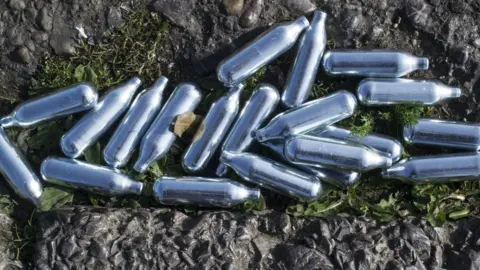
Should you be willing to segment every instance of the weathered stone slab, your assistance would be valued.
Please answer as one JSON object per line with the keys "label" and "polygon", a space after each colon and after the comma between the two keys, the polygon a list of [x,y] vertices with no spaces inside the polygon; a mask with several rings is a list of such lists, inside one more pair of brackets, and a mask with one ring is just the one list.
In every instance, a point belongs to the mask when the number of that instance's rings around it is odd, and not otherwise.
{"label": "weathered stone slab", "polygon": [[342,215],[323,218],[294,218],[283,213],[273,212],[260,215],[249,213],[220,211],[186,214],[178,211],[165,209],[116,209],[75,207],[39,214],[35,264],[38,269],[225,269],[440,269],[475,269],[480,259],[478,249],[480,219],[475,218],[442,228],[434,228],[426,224],[425,219],[412,218],[384,223],[365,218]]}

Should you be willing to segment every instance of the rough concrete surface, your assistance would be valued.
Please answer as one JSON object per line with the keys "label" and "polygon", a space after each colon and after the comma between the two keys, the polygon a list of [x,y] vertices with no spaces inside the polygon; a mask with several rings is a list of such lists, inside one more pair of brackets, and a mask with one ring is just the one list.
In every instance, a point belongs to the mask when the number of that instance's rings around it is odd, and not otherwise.
{"label": "rough concrete surface", "polygon": [[480,261],[479,245],[480,233],[480,219],[476,218],[439,228],[430,227],[424,219],[411,217],[404,220],[380,222],[367,218],[344,215],[322,218],[294,218],[283,213],[273,212],[256,215],[251,213],[216,211],[187,214],[178,211],[165,209],[117,209],[76,207],[47,212],[39,215],[35,263],[37,269],[410,269],[478,269]]}

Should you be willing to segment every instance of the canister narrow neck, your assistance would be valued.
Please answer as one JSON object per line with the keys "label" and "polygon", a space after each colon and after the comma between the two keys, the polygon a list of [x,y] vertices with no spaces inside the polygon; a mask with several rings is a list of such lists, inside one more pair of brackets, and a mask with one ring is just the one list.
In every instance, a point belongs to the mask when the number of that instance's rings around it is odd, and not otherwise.
{"label": "canister narrow neck", "polygon": [[220,161],[223,163],[229,164],[233,159],[235,155],[235,154],[232,153],[227,151],[223,151],[220,157]]}
{"label": "canister narrow neck", "polygon": [[260,196],[260,190],[256,189],[248,189],[247,195],[247,199],[250,200],[259,200]]}
{"label": "canister narrow neck", "polygon": [[456,98],[461,96],[462,92],[460,88],[452,87],[451,90],[451,96],[452,98]]}
{"label": "canister narrow neck", "polygon": [[125,192],[126,191],[133,194],[141,194],[143,187],[143,183],[135,181],[132,180],[130,184],[125,188]]}
{"label": "canister narrow neck", "polygon": [[425,57],[417,57],[417,62],[416,60],[417,64],[416,62],[417,69],[423,70],[427,70],[429,67],[429,59]]}
{"label": "canister narrow neck", "polygon": [[0,119],[0,126],[4,128],[14,126],[17,122],[13,116],[9,115]]}

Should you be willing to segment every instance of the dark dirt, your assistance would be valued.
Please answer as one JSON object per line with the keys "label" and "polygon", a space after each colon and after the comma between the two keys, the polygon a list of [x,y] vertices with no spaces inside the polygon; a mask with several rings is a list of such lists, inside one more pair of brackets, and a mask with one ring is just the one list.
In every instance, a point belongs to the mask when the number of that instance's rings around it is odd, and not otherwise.
{"label": "dark dirt", "polygon": [[480,257],[478,247],[480,219],[474,218],[441,228],[430,227],[425,220],[413,217],[391,222],[378,222],[371,219],[346,215],[322,218],[294,218],[282,213],[275,212],[259,214],[219,211],[187,214],[173,210],[85,208],[77,207],[42,213],[39,218],[35,262],[37,269],[366,269],[478,269]]}
{"label": "dark dirt", "polygon": [[[127,14],[143,9],[158,13],[170,22],[169,34],[165,45],[157,49],[160,56],[159,69],[166,70],[171,63],[175,72],[175,80],[196,80],[206,89],[213,89],[219,86],[212,74],[217,64],[226,56],[266,29],[269,25],[307,13],[316,7],[328,13],[328,38],[332,48],[380,48],[401,49],[430,58],[431,66],[430,71],[414,73],[411,77],[437,78],[449,84],[461,86],[463,94],[461,98],[435,106],[433,110],[435,117],[456,120],[480,121],[480,113],[476,99],[479,95],[480,77],[479,67],[480,55],[480,34],[477,24],[480,14],[480,5],[477,1],[417,0],[396,1],[392,0],[319,0],[313,3],[307,0],[245,0],[243,12],[235,16],[228,16],[221,0],[185,0],[180,2],[172,0],[138,1],[134,9],[131,2],[114,0],[64,1],[52,0],[42,1],[5,0],[0,2],[0,115],[8,114],[18,101],[28,98],[35,73],[45,58],[55,55],[68,57],[75,54],[76,47],[83,42],[101,44],[114,26],[122,23]],[[417,255],[400,240],[387,245],[399,246],[397,253],[404,261],[393,260],[369,261],[370,265],[379,265],[393,269],[419,262],[426,266],[433,262],[448,268],[459,265],[465,265],[474,269],[478,260],[477,251],[467,244],[448,249],[443,246],[432,246],[428,258]],[[274,256],[280,257],[285,268],[297,260],[296,255],[309,256],[300,262],[312,262],[304,267],[323,265],[337,267],[346,263],[364,263],[361,258],[366,258],[370,255],[359,252],[353,260],[349,252],[342,253],[340,247],[334,258],[330,252],[327,256],[319,251],[307,251],[304,245],[296,245],[296,241],[290,240],[275,249]],[[291,51],[270,65],[264,78],[281,90],[293,56]],[[353,90],[351,80],[337,80],[335,86],[339,89]],[[465,231],[459,229],[472,242],[477,229]],[[320,71],[317,80],[332,82]],[[209,253],[202,260],[211,263],[216,263]],[[305,240],[308,246],[321,245],[315,240]],[[256,257],[251,263],[266,263],[262,258]],[[70,260],[70,256],[65,255],[52,261]],[[465,224],[476,224],[477,219],[473,218]],[[319,219],[308,222],[325,222],[325,219]],[[458,243],[462,242],[466,237],[459,237]],[[285,246],[293,249],[285,253]],[[182,252],[171,256],[185,256]],[[82,37],[82,26],[87,37]],[[189,257],[185,257],[182,263],[187,263]],[[274,262],[267,257],[268,264]],[[39,237],[48,237],[42,233]],[[64,234],[57,237],[68,237]]]}

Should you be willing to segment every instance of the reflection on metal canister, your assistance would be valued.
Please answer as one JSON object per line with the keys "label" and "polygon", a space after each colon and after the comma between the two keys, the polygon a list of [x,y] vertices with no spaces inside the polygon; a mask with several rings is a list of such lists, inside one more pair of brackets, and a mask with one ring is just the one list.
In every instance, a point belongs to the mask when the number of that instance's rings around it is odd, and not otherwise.
{"label": "reflection on metal canister", "polygon": [[183,165],[184,169],[190,172],[199,172],[205,168],[215,152],[218,148],[238,114],[240,94],[244,87],[243,83],[231,88],[227,94],[212,104],[209,111],[202,122],[193,139],[193,141],[187,150],[183,157]]}
{"label": "reflection on metal canister", "polygon": [[[254,139],[253,133],[275,109],[279,100],[279,94],[275,87],[268,84],[260,84],[254,91],[242,110],[237,120],[230,131],[222,147],[222,151],[237,152],[242,152],[248,149]],[[221,162],[217,169],[216,174],[219,176],[224,176],[228,171],[227,167]]]}
{"label": "reflection on metal canister", "polygon": [[329,126],[324,129],[318,130],[313,131],[308,134],[313,136],[333,139],[350,142],[359,143],[366,146],[378,151],[391,158],[392,162],[396,162],[400,160],[402,156],[403,151],[403,147],[401,143],[394,138],[385,135],[374,133],[367,134],[364,136],[357,136],[349,130],[341,128],[334,126]]}
{"label": "reflection on metal canister", "polygon": [[480,154],[476,153],[468,153],[441,155],[437,155],[417,157],[413,157],[402,160],[396,164],[382,172],[382,177],[389,179],[398,179],[409,183],[416,184],[441,183],[445,183],[463,181],[478,181],[480,178]]}
{"label": "reflection on metal canister", "polygon": [[220,158],[221,162],[233,169],[236,173],[246,181],[298,199],[307,200],[316,200],[322,192],[322,187],[320,181],[314,176],[300,170],[286,166],[280,163],[262,157],[254,154],[246,153],[232,153],[224,150]]}
{"label": "reflection on metal canister", "polygon": [[154,85],[138,94],[132,105],[108,143],[104,150],[104,159],[106,163],[112,167],[123,167],[128,161],[152,122],[159,112],[161,105],[163,91],[167,85],[168,79],[162,76],[156,81]]}
{"label": "reflection on metal canister", "polygon": [[404,139],[407,143],[436,146],[449,147],[476,151],[480,150],[480,125],[471,123],[439,120],[431,119],[419,119],[417,124],[405,127],[403,135]]}
{"label": "reflection on metal canister", "polygon": [[128,108],[135,92],[141,84],[140,78],[134,77],[125,83],[115,87],[106,94],[96,105],[96,106],[80,119],[61,139],[61,147],[65,155],[72,158],[76,158],[83,154],[86,149],[92,145],[105,133]]}
{"label": "reflection on metal canister", "polygon": [[407,52],[387,50],[332,50],[326,52],[323,57],[322,64],[325,71],[332,76],[349,76],[372,77],[401,77],[416,70],[426,70],[429,66],[429,62],[428,58],[414,56]]}
{"label": "reflection on metal canister", "polygon": [[293,135],[301,134],[318,128],[322,128],[351,116],[355,110],[357,105],[355,96],[349,92],[342,90],[328,96],[308,102],[279,114],[270,121],[267,126],[256,131],[256,139],[260,142],[273,139],[281,139]]}
{"label": "reflection on metal canister", "polygon": [[22,153],[9,139],[2,128],[0,126],[0,151],[1,155],[0,162],[0,171],[17,195],[31,202],[36,205],[42,193],[43,189],[42,183],[35,173]]}
{"label": "reflection on metal canister", "polygon": [[170,126],[176,117],[185,113],[194,111],[197,106],[200,102],[202,98],[202,94],[200,90],[195,84],[189,83],[180,83],[175,89],[146,133],[141,142],[139,157],[134,166],[135,170],[142,173],[146,171],[150,164],[166,155],[176,138]]}
{"label": "reflection on metal canister", "polygon": [[[357,172],[345,170],[337,168],[332,168],[326,167],[322,168],[318,166],[313,166],[294,164],[289,162],[289,165],[292,165],[319,178],[321,181],[326,182],[335,186],[344,188],[353,185],[359,181],[361,174]],[[266,146],[270,149],[282,159],[288,162],[284,155],[284,140],[271,140],[261,143]]]}
{"label": "reflection on metal canister", "polygon": [[285,144],[284,154],[287,160],[293,163],[312,166],[325,166],[338,167],[344,169],[365,172],[373,169],[389,167],[392,163],[392,159],[382,155],[378,152],[357,143],[349,143],[342,141],[305,135],[300,135],[288,139]]}
{"label": "reflection on metal canister", "polygon": [[309,97],[321,60],[327,42],[325,25],[326,23],[327,14],[320,11],[315,11],[312,21],[310,25],[300,39],[297,48],[295,61],[292,68],[289,73],[286,85],[282,95],[282,104],[289,108],[298,106],[304,103]]}
{"label": "reflection on metal canister", "polygon": [[309,24],[308,20],[303,16],[294,21],[281,23],[277,24],[250,42],[233,54],[222,61],[219,65],[217,69],[218,80],[228,87],[231,87],[244,81],[265,65],[274,60],[289,49],[294,46],[298,37]]}
{"label": "reflection on metal canister", "polygon": [[161,177],[155,181],[153,188],[153,193],[156,200],[161,203],[167,205],[191,205],[215,207],[233,207],[242,203],[248,200],[258,200],[260,196],[260,190],[255,188],[250,188],[229,179],[223,178],[184,177],[179,178],[167,177]]}
{"label": "reflection on metal canister", "polygon": [[448,86],[438,81],[417,80],[390,78],[368,78],[370,79],[365,79],[358,85],[357,92],[358,99],[363,105],[370,106],[375,106],[401,104],[433,105],[446,99],[461,97],[461,89],[459,88]]}
{"label": "reflection on metal canister", "polygon": [[132,180],[115,169],[97,165],[94,165],[68,158],[58,158],[50,157],[42,162],[41,169],[41,175],[46,182],[76,189],[80,189],[107,196],[115,196],[131,194],[140,194],[143,187],[143,183]]}
{"label": "reflection on metal canister", "polygon": [[98,95],[93,85],[86,83],[80,83],[67,88],[62,89],[53,93],[26,101],[17,106],[12,113],[0,120],[0,125],[3,127],[16,126],[25,128],[34,126],[42,122],[50,120],[91,109],[97,104],[98,99]]}

